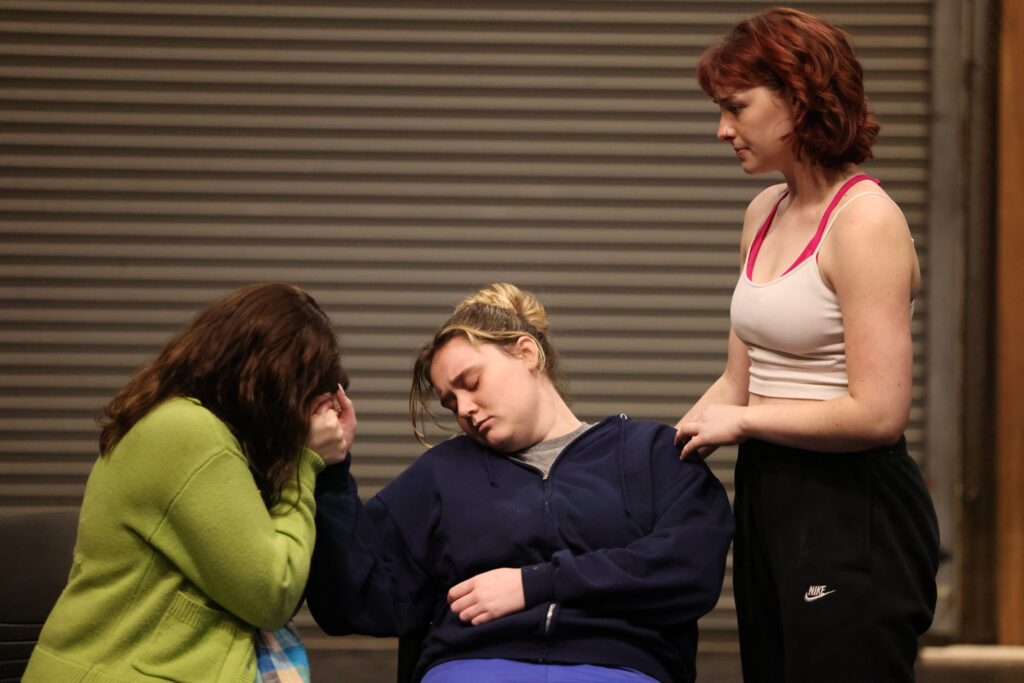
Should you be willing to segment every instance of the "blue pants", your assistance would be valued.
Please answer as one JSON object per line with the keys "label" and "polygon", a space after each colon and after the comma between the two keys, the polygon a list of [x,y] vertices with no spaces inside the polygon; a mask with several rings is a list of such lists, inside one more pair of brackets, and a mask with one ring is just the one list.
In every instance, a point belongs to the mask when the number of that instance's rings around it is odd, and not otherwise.
{"label": "blue pants", "polygon": [[430,669],[422,679],[420,683],[658,683],[655,679],[632,669],[585,665],[547,665],[500,659],[466,659],[446,662]]}

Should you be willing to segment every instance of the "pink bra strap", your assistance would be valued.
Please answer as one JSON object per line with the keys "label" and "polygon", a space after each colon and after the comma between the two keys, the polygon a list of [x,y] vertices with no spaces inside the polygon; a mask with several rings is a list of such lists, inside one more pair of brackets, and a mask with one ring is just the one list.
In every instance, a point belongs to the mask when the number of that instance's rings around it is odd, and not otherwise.
{"label": "pink bra strap", "polygon": [[747,259],[746,273],[748,278],[752,280],[753,276],[753,265],[765,237],[767,231],[782,201],[789,193],[788,187],[782,192],[765,220],[758,230],[752,243],[750,249]]}
{"label": "pink bra strap", "polygon": [[814,237],[806,246],[795,262],[782,274],[784,275],[792,270],[809,257],[815,252],[822,238],[830,217],[833,211],[839,202],[849,189],[855,184],[864,180],[870,180],[880,185],[880,181],[865,174],[861,174],[853,177],[844,183],[838,191],[826,209],[820,222]]}
{"label": "pink bra strap", "polygon": [[[831,201],[823,215],[815,234],[796,260],[782,275],[787,274],[812,255],[816,250],[822,238],[830,217],[836,206],[849,189],[855,184],[864,180],[870,180],[880,185],[879,180],[865,174],[861,174],[851,178],[843,184]],[[751,246],[747,261],[746,272],[748,279],[753,279],[753,268],[755,259],[770,225],[782,200],[788,195],[788,188],[780,196],[775,205],[763,224],[759,229]]]}

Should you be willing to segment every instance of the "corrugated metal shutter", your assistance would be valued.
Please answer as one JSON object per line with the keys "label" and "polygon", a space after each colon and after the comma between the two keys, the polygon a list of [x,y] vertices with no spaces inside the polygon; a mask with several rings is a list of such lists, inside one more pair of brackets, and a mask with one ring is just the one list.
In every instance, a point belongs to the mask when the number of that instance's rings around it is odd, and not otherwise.
{"label": "corrugated metal shutter", "polygon": [[[1,149],[0,381],[0,511],[78,505],[95,452],[95,419],[101,406],[202,304],[252,281],[284,280],[311,290],[338,324],[361,423],[356,474],[367,494],[380,488],[418,455],[405,415],[411,358],[454,302],[480,285],[504,279],[537,291],[547,305],[572,379],[576,413],[588,420],[616,412],[673,423],[721,370],[724,362],[728,301],[737,272],[738,228],[746,202],[771,179],[744,177],[728,149],[713,138],[718,114],[692,77],[696,58],[736,21],[769,2],[304,2],[216,1],[128,2],[0,1],[0,139]],[[902,204],[926,264],[927,131],[931,2],[799,2],[800,6],[846,27],[857,39],[875,111],[884,124],[876,161],[867,166]],[[703,621],[705,647],[732,644],[734,623],[729,582],[718,610]],[[918,458],[922,441],[924,307],[917,314],[916,399],[908,435]],[[730,488],[734,452],[725,448],[711,462]]]}

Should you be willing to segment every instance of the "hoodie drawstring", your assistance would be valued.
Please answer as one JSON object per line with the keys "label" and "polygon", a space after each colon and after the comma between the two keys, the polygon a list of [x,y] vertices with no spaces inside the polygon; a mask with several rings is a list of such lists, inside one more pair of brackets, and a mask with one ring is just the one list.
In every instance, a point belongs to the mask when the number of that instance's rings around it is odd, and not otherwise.
{"label": "hoodie drawstring", "polygon": [[486,471],[488,476],[489,482],[492,487],[497,487],[498,485],[496,479],[494,475],[493,468],[491,461],[492,455],[488,453],[484,459]]}

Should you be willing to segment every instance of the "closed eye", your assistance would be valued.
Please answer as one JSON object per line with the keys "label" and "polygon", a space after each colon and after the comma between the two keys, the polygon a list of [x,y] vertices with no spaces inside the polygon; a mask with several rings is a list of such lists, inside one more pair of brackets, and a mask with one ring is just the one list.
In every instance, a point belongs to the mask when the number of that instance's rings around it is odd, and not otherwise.
{"label": "closed eye", "polygon": [[[480,374],[469,375],[470,370],[467,370],[455,377],[452,383],[452,388],[466,392],[475,392],[479,386],[480,378]],[[444,395],[440,395],[439,398],[442,407],[457,415],[458,407],[457,397],[453,391],[448,391]]]}
{"label": "closed eye", "polygon": [[450,392],[444,396],[439,397],[440,401],[442,407],[450,411],[454,411],[454,404],[455,398]]}

